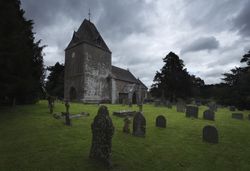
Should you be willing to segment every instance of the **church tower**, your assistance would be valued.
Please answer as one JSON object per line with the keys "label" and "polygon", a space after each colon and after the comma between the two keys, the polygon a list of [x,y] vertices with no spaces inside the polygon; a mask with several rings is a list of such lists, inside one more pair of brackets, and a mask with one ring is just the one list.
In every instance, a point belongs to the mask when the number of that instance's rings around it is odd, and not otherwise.
{"label": "church tower", "polygon": [[71,40],[69,44],[65,50],[65,75],[64,96],[66,100],[75,101],[80,101],[88,103],[94,103],[105,100],[111,100],[110,84],[111,66],[111,52],[98,31],[93,23],[85,19],[77,31],[78,32],[74,32]]}

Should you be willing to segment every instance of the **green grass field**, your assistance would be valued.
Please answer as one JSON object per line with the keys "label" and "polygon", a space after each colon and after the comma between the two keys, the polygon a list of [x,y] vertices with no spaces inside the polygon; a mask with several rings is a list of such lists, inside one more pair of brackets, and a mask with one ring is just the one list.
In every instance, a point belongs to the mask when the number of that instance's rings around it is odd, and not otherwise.
{"label": "green grass field", "polygon": [[[216,113],[215,121],[207,121],[202,119],[202,114],[206,107],[200,107],[199,112],[199,119],[194,119],[186,118],[183,113],[177,113],[174,106],[172,110],[164,107],[155,107],[152,105],[144,105],[143,110],[147,122],[146,129],[146,138],[140,138],[130,135],[122,133],[123,119],[112,115],[113,111],[124,109],[130,109],[126,106],[116,105],[107,105],[115,127],[115,133],[113,138],[112,159],[114,166],[112,170],[124,171],[143,170],[153,171],[174,170],[233,170],[250,170],[250,121],[246,119],[250,111],[244,111],[244,121],[231,119],[231,113],[226,109],[219,109]],[[17,106],[14,108],[0,108],[0,171],[39,170],[46,170],[71,171],[75,170],[88,171],[92,171],[105,170],[102,164],[94,162],[88,158],[91,142],[91,131],[90,126],[98,109],[98,105],[71,104],[70,112],[74,114],[84,111],[89,112],[91,116],[72,119],[72,126],[68,127],[63,124],[63,120],[56,120],[49,114],[46,101],[42,101],[35,105]],[[207,124],[216,126],[219,133],[219,144],[210,144],[202,142],[202,128]],[[155,127],[155,118],[160,114],[164,115],[167,119],[167,129]],[[63,104],[57,103],[55,107],[55,112],[66,111]],[[133,106],[132,110],[138,110],[137,106]]]}

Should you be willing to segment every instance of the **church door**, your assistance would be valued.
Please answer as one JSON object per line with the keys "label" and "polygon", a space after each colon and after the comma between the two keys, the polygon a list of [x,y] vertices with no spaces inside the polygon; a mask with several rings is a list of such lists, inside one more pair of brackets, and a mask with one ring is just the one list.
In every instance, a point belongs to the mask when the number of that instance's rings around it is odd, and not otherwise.
{"label": "church door", "polygon": [[71,87],[70,90],[70,101],[76,100],[76,96],[77,92],[76,94],[76,89],[73,87]]}
{"label": "church door", "polygon": [[136,94],[136,92],[134,92],[132,98],[132,103],[135,104],[137,103]]}

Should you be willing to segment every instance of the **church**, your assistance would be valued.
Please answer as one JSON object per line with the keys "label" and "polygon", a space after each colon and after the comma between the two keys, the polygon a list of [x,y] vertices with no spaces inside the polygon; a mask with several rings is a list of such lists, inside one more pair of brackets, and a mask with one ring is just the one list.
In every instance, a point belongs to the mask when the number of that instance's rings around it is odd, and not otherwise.
{"label": "church", "polygon": [[90,20],[85,19],[76,32],[74,31],[72,38],[65,50],[65,65],[64,96],[66,100],[87,103],[131,103],[138,104],[142,103],[146,96],[147,92],[147,87],[127,69],[123,69],[112,65],[112,53],[95,26]]}

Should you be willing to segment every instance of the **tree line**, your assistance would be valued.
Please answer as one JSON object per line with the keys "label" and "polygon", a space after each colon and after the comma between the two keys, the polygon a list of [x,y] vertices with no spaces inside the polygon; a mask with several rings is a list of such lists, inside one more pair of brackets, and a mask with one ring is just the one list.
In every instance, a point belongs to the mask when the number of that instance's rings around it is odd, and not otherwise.
{"label": "tree line", "polygon": [[183,62],[175,53],[171,52],[163,59],[164,65],[161,70],[156,72],[152,85],[150,89],[150,94],[155,98],[164,100],[168,100],[172,102],[176,102],[180,99],[187,100],[191,98],[196,98],[205,103],[209,100],[215,101],[222,105],[231,105],[235,106],[240,109],[250,109],[250,51],[243,56],[240,62],[246,64],[245,67],[237,67],[233,69],[229,72],[223,74],[224,78],[223,78],[221,83],[209,85],[205,85],[202,79],[193,75],[189,74]]}

